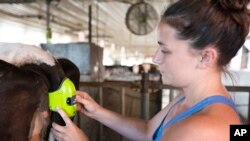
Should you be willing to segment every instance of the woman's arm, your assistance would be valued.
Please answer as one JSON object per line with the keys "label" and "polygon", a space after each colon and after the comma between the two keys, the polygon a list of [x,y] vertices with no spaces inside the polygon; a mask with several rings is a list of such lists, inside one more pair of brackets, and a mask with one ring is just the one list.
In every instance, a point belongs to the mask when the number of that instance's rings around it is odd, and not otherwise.
{"label": "woman's arm", "polygon": [[145,141],[147,140],[151,140],[151,135],[149,131],[150,131],[148,127],[148,122],[143,120],[133,118],[125,117],[119,114],[106,109],[97,104],[87,93],[78,90],[76,99],[78,103],[77,107],[79,111],[92,118],[100,122],[110,128],[121,134],[123,136],[130,139],[135,140],[141,140]]}
{"label": "woman's arm", "polygon": [[[165,113],[168,108],[166,107],[150,120],[149,121],[145,121],[140,119],[131,118],[123,116],[119,114],[106,109],[97,104],[87,93],[79,91],[77,91],[76,102],[77,100],[77,107],[78,111],[79,111],[90,117],[100,122],[110,128],[121,134],[123,136],[132,140],[144,140],[142,141],[152,140],[152,136],[157,127],[160,123],[165,114]],[[82,140],[83,141],[87,140],[86,135],[77,127],[74,124],[66,115],[60,108],[58,112],[63,118],[65,120],[66,126],[61,126],[55,123],[52,124],[53,128],[52,130],[54,135],[55,135],[56,139],[66,141],[72,141],[70,140],[78,141]]]}

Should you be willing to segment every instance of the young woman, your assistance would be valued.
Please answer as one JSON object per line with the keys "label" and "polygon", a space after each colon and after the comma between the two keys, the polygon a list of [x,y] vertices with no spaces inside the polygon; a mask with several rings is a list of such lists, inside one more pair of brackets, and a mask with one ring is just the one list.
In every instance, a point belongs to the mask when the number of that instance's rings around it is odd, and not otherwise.
{"label": "young woman", "polygon": [[[151,119],[147,121],[125,117],[101,107],[85,92],[78,92],[77,100],[79,111],[113,129],[122,135],[132,140],[141,141],[151,140],[160,141],[229,141],[229,128],[231,124],[240,124],[241,122],[234,104],[231,100],[228,92],[222,83],[221,78],[222,73],[226,70],[227,65],[244,43],[249,31],[249,17],[247,8],[248,0],[179,0],[168,8],[163,14],[158,27],[158,47],[153,60],[159,67],[162,77],[163,83],[177,87],[183,90],[180,95]],[[64,127],[53,124],[53,131],[57,139],[62,139],[67,136],[69,140],[85,140],[82,138],[76,138],[84,134],[74,126],[71,121]],[[64,114],[61,109],[58,113]]]}

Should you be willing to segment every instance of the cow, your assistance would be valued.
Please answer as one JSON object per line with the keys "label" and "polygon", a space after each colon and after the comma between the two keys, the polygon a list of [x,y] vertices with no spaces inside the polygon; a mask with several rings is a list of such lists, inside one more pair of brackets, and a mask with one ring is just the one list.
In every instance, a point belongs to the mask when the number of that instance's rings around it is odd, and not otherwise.
{"label": "cow", "polygon": [[[56,59],[53,55],[39,47],[35,46],[17,43],[0,43],[0,137],[2,141],[17,141],[40,140],[48,140],[48,132],[51,126],[51,118],[54,112],[49,110],[49,103],[48,96],[50,92],[56,91],[60,88],[61,84],[65,78],[69,78],[78,90],[79,86],[79,82],[80,74],[79,70],[75,64],[66,58]],[[58,117],[60,123],[61,117],[55,114],[54,117]]]}

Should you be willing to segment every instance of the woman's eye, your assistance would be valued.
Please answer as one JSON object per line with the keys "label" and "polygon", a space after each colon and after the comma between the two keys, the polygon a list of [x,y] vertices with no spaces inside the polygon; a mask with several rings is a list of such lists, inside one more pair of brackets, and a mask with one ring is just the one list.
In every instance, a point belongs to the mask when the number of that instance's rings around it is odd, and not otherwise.
{"label": "woman's eye", "polygon": [[169,53],[169,51],[163,50],[160,51],[165,54]]}

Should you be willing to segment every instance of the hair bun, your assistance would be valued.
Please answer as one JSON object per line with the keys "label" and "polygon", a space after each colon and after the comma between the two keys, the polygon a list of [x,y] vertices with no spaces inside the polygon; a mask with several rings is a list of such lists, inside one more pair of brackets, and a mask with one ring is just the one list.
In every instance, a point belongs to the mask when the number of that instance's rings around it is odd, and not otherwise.
{"label": "hair bun", "polygon": [[214,0],[218,2],[223,9],[232,10],[238,10],[236,11],[244,10],[246,9],[248,4],[250,0]]}

